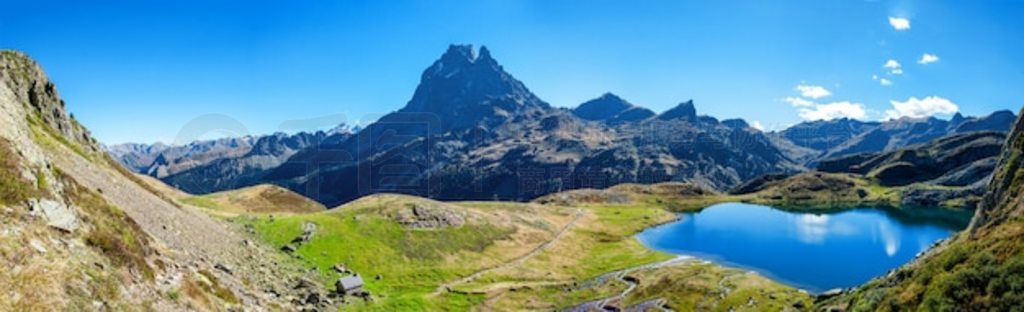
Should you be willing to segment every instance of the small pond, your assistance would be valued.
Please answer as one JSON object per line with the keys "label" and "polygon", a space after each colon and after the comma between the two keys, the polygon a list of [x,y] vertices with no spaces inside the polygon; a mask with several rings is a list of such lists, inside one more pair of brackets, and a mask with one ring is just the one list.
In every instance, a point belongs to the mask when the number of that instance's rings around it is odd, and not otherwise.
{"label": "small pond", "polygon": [[674,254],[694,256],[728,266],[752,270],[780,282],[816,293],[831,289],[857,286],[911,260],[916,254],[927,249],[934,243],[966,227],[972,215],[972,211],[960,211],[938,208],[877,208],[865,207],[830,213],[814,213],[787,211],[765,206],[739,203],[716,204],[699,212],[681,214],[679,220],[642,231],[637,238],[650,248]]}

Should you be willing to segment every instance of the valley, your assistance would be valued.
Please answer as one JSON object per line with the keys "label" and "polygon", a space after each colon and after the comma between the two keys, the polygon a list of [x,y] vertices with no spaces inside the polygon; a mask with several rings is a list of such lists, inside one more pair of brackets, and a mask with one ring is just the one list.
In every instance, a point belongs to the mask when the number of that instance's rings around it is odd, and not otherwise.
{"label": "valley", "polygon": [[[177,146],[149,145],[102,146],[69,112],[41,67],[21,52],[0,51],[0,122],[0,215],[5,225],[0,234],[0,258],[8,269],[0,273],[0,310],[156,310],[163,311],[494,310],[702,310],[725,311],[885,310],[889,308],[954,309],[970,304],[1000,310],[1021,305],[1020,187],[1023,120],[1003,110],[983,117],[896,119],[878,123],[841,120],[810,122],[777,132],[764,133],[741,120],[698,115],[692,99],[657,114],[608,93],[573,110],[549,106],[503,69],[487,49],[453,44],[422,76],[412,101],[357,132],[339,124],[337,130],[199,141]],[[748,229],[786,231],[787,220],[795,218],[819,222],[866,217],[853,228],[884,227],[908,234],[907,249],[895,250],[866,274],[844,281],[843,289],[799,289],[774,271],[700,250],[672,249],[648,236],[661,229],[707,222],[724,206],[738,209],[719,222],[735,229],[727,235],[748,235]],[[839,145],[786,132],[807,128],[846,129]],[[889,251],[889,243],[876,240],[887,233],[881,230],[857,236],[856,252]],[[689,246],[739,244],[743,239],[686,236]],[[785,244],[773,244],[752,258],[786,251]],[[963,232],[964,218],[948,221],[948,212],[964,216],[975,214]],[[823,250],[802,245],[804,256]],[[847,282],[878,276],[857,287]],[[833,246],[829,255],[844,254],[842,248]],[[866,206],[886,213],[864,214]],[[754,217],[750,224],[730,222]],[[941,227],[912,228],[911,223]]]}

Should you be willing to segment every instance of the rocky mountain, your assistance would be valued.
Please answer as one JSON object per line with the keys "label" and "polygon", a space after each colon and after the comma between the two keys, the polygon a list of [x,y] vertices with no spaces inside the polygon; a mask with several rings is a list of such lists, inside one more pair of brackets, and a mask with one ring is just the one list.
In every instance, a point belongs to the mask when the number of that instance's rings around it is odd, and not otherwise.
{"label": "rocky mountain", "polygon": [[297,309],[278,295],[300,295],[290,287],[307,273],[293,264],[268,246],[257,243],[246,244],[244,234],[189,207],[177,204],[117,164],[67,111],[54,86],[37,64],[22,53],[0,50],[0,221],[3,225],[0,235],[0,269],[0,311],[109,311],[134,310],[179,311],[210,310],[262,310],[270,305],[286,310]]}
{"label": "rocky mountain", "polygon": [[798,146],[807,148],[821,152],[828,151],[841,145],[854,137],[877,127],[882,123],[876,122],[865,122],[853,119],[845,118],[839,118],[841,119],[809,121],[797,124],[774,134],[783,138]]}
{"label": "rocky mountain", "polygon": [[584,120],[599,121],[613,124],[627,122],[635,122],[647,119],[656,115],[654,112],[648,109],[634,105],[612,93],[607,93],[595,99],[585,102],[572,110],[572,114]]}
{"label": "rocky mountain", "polygon": [[349,137],[350,133],[338,132],[329,137],[325,132],[308,133],[304,131],[293,135],[277,133],[260,137],[255,141],[247,153],[238,156],[218,158],[198,166],[163,177],[161,180],[184,191],[195,194],[203,194],[255,185],[263,181],[263,177],[279,166],[296,153],[303,149],[320,145],[321,141],[328,140],[339,140]]}
{"label": "rocky mountain", "polygon": [[169,146],[159,142],[152,144],[129,143],[107,146],[105,150],[126,167],[136,172],[142,173],[159,178],[163,178],[207,163],[218,159],[234,157],[245,154],[252,148],[255,138],[248,136],[195,141],[184,145]]}
{"label": "rocky mountain", "polygon": [[133,143],[128,143],[104,147],[120,163],[133,171],[152,176],[180,189],[195,194],[203,194],[259,184],[264,175],[281,164],[298,151],[308,147],[319,145],[323,141],[336,142],[344,139],[352,134],[347,126],[341,125],[327,132],[319,131],[315,133],[302,132],[291,135],[282,133],[260,136],[249,136],[198,141],[179,146],[168,146],[158,142],[152,145]]}
{"label": "rocky mountain", "polygon": [[1024,234],[1024,203],[1021,196],[1024,161],[1024,120],[1017,119],[1001,151],[994,175],[968,229],[924,253],[912,262],[864,285],[836,297],[822,300],[823,309],[857,310],[914,310],[1011,311],[1024,305],[1024,245],[1020,239]]}
{"label": "rocky mountain", "polygon": [[861,174],[875,179],[881,184],[887,186],[900,186],[915,183],[925,183],[946,186],[965,186],[987,181],[994,169],[1005,138],[1005,133],[1001,132],[984,131],[952,135],[923,143],[885,152],[864,153],[822,160],[818,164],[817,170],[828,172],[844,172]]}
{"label": "rocky mountain", "polygon": [[331,206],[375,192],[399,192],[444,199],[511,199],[524,200],[565,189],[609,186],[624,182],[691,181],[714,188],[723,189],[760,174],[775,171],[790,171],[800,169],[757,130],[726,125],[709,116],[698,116],[693,101],[688,101],[656,117],[613,95],[605,95],[570,111],[554,108],[541,100],[499,65],[486,48],[481,48],[478,57],[469,45],[453,45],[433,64],[423,72],[420,84],[406,106],[368,126],[350,139],[301,151],[267,177],[270,182],[286,186]]}
{"label": "rocky mountain", "polygon": [[804,164],[813,165],[818,160],[868,152],[882,152],[925,142],[952,134],[980,131],[1006,131],[1016,117],[1012,112],[1003,110],[981,117],[967,117],[957,114],[949,120],[945,120],[932,117],[926,118],[907,118],[895,119],[882,122],[865,122],[849,119],[841,119],[805,122],[771,134],[778,141],[785,141],[778,144],[781,148],[788,145],[798,147],[786,149],[792,159],[802,159]]}
{"label": "rocky mountain", "polygon": [[130,170],[137,172],[146,172],[155,159],[164,151],[171,147],[162,143],[158,142],[153,144],[135,143],[126,143],[108,146],[104,146],[104,149],[123,165]]}

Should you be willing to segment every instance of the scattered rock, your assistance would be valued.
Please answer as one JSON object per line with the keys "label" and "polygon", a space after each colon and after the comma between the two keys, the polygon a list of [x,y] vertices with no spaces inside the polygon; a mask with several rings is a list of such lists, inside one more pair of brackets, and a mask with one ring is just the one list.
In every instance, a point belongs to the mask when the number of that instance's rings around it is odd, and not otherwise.
{"label": "scattered rock", "polygon": [[289,244],[282,247],[281,250],[282,251],[290,254],[296,252],[297,248],[293,245]]}
{"label": "scattered rock", "polygon": [[311,291],[313,292],[308,293],[305,299],[305,303],[313,305],[317,304],[321,302],[320,294],[315,291]]}
{"label": "scattered rock", "polygon": [[337,272],[337,273],[346,274],[350,273],[350,272],[344,264],[337,264],[333,266],[333,270]]}
{"label": "scattered rock", "polygon": [[305,278],[300,278],[294,289],[311,289],[316,287],[316,284],[309,280]]}
{"label": "scattered rock", "polygon": [[222,271],[230,275],[233,275],[233,272],[230,267],[226,265],[221,263],[217,263],[214,267],[217,269]]}
{"label": "scattered rock", "polygon": [[846,291],[845,290],[841,288],[835,288],[826,291],[820,294],[815,297],[815,300],[819,302],[842,294]]}
{"label": "scattered rock", "polygon": [[48,251],[45,247],[42,242],[36,239],[32,239],[31,241],[30,239],[29,245],[38,252],[44,254],[48,252]]}

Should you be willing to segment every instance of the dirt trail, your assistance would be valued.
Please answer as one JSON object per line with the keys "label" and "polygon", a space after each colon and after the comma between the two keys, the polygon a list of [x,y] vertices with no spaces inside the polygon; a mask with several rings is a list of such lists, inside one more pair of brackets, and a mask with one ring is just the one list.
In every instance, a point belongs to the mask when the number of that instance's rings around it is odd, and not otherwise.
{"label": "dirt trail", "polygon": [[584,213],[582,209],[577,208],[576,213],[572,220],[565,225],[552,239],[539,245],[529,252],[510,261],[500,264],[496,266],[480,270],[460,279],[443,284],[438,287],[432,295],[438,295],[456,285],[467,283],[472,281],[486,273],[504,269],[520,265],[527,260],[548,249],[551,245],[559,240],[583,217]]}
{"label": "dirt trail", "polygon": [[[594,287],[604,283],[608,280],[614,278],[628,285],[626,289],[615,295],[587,302],[565,310],[564,311],[580,312],[587,311],[600,311],[610,303],[620,300],[624,298],[637,287],[637,283],[629,279],[624,278],[626,275],[637,270],[654,269],[683,263],[695,259],[687,256],[678,256],[668,260],[628,268],[603,274],[580,284],[582,288]],[[656,300],[643,303],[644,304],[653,304]],[[660,308],[660,304],[656,305]]]}

